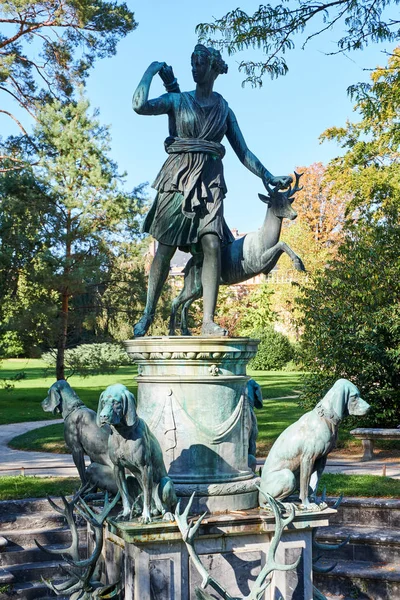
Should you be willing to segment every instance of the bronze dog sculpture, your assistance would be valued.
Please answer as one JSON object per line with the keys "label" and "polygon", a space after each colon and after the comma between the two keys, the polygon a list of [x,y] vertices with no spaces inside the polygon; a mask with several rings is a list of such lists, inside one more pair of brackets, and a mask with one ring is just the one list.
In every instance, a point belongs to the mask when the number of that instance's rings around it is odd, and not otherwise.
{"label": "bronze dog sculpture", "polygon": [[263,401],[261,387],[254,379],[250,379],[247,384],[246,388],[246,392],[248,407],[248,437],[249,441],[248,452],[248,466],[255,472],[257,464],[256,457],[256,443],[258,435],[258,428],[257,417],[255,413],[255,408],[259,409],[263,408]]}
{"label": "bronze dog sculpture", "polygon": [[177,501],[173,483],[167,474],[163,459],[161,447],[143,419],[139,418],[136,412],[136,402],[132,393],[122,384],[115,384],[108,387],[100,396],[97,417],[98,426],[110,425],[111,429],[111,434],[108,440],[109,455],[114,465],[114,474],[123,501],[123,510],[120,516],[124,519],[129,518],[132,508],[126,482],[125,468],[129,470],[136,478],[143,493],[143,510],[140,520],[145,523],[151,522],[151,514],[161,514],[165,520],[174,520],[173,514]]}
{"label": "bronze dog sculpture", "polygon": [[[371,406],[361,398],[358,388],[347,379],[339,379],[312,411],[307,412],[296,422],[283,431],[273,445],[263,467],[260,488],[262,493],[269,494],[277,500],[283,500],[296,491],[300,490],[301,507],[307,509],[319,509],[317,505],[312,501],[317,491],[319,480],[325,467],[328,454],[336,445],[339,424],[344,417],[350,415],[364,416]],[[260,504],[263,497],[260,493]]]}
{"label": "bronze dog sculpture", "polygon": [[[108,439],[110,432],[109,428],[100,428],[97,424],[97,417],[96,412],[86,407],[66,380],[59,380],[50,387],[47,398],[40,404],[44,411],[60,414],[64,420],[64,439],[71,453],[83,485],[89,482],[94,486],[115,494],[118,490],[114,478],[113,465],[108,452]],[[92,464],[85,468],[85,453],[90,459]]]}

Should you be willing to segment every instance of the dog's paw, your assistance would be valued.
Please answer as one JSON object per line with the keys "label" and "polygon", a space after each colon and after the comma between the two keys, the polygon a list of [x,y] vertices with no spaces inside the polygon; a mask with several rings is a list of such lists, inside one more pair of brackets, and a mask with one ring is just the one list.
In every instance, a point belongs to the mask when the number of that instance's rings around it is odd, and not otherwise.
{"label": "dog's paw", "polygon": [[320,505],[314,502],[308,502],[304,504],[300,504],[297,509],[303,512],[318,512],[321,510]]}
{"label": "dog's paw", "polygon": [[143,524],[148,524],[152,522],[151,515],[148,513],[143,513],[139,518],[139,522]]}
{"label": "dog's paw", "polygon": [[175,519],[174,515],[170,512],[165,512],[163,515],[163,521],[175,522]]}
{"label": "dog's paw", "polygon": [[129,521],[131,516],[131,515],[130,511],[126,512],[125,511],[121,511],[117,516],[116,520],[119,521]]}

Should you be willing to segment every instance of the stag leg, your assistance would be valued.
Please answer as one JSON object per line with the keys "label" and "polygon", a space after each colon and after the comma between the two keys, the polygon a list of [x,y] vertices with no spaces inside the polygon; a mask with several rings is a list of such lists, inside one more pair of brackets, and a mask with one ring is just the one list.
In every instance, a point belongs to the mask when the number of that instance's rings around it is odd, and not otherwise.
{"label": "stag leg", "polygon": [[284,242],[279,242],[282,246],[283,247],[283,251],[287,253],[292,262],[293,266],[297,271],[304,272],[306,271],[304,264],[300,257]]}
{"label": "stag leg", "polygon": [[285,242],[279,241],[277,244],[263,253],[261,260],[263,267],[263,273],[268,275],[276,265],[281,255],[285,252],[289,256],[292,261],[294,268],[299,271],[305,271],[304,264],[300,258]]}
{"label": "stag leg", "polygon": [[188,312],[191,305],[197,299],[201,298],[203,292],[202,288],[198,289],[192,297],[186,301],[182,308],[181,317],[181,334],[184,336],[190,336],[191,333],[188,327]]}
{"label": "stag leg", "polygon": [[169,335],[174,337],[176,326],[176,315],[180,306],[189,300],[196,291],[198,286],[196,272],[198,269],[192,258],[186,266],[184,283],[184,287],[178,296],[172,302],[170,319],[169,330]]}

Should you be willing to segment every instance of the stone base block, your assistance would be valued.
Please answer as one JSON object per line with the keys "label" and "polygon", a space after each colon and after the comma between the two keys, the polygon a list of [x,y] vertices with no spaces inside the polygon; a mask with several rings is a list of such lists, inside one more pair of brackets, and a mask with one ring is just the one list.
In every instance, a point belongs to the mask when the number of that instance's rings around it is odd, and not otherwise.
{"label": "stone base block", "polygon": [[[201,578],[189,555],[176,524],[159,521],[146,526],[135,523],[109,523],[105,538],[105,551],[108,581],[121,577],[125,584],[125,600],[196,600],[195,589],[201,586]],[[275,528],[274,518],[270,512],[255,509],[208,516],[203,522],[195,542],[195,549],[207,571],[231,596],[241,598],[249,594],[255,584],[256,579],[268,558],[268,553]],[[284,531],[275,556],[277,562],[283,564],[293,563],[301,553],[301,559],[297,569],[290,571],[273,571],[271,582],[265,593],[264,600],[313,600],[312,579],[312,528],[329,525],[329,517],[336,512],[328,509],[319,513],[299,513],[289,527]],[[217,598],[218,594],[208,587],[206,591]]]}

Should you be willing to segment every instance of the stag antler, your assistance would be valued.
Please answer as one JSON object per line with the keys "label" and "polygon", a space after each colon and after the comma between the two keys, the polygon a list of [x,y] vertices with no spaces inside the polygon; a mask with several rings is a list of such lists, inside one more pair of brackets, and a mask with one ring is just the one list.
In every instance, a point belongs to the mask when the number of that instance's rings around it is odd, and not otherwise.
{"label": "stag antler", "polygon": [[268,183],[264,182],[265,187],[268,193],[268,197],[262,194],[258,194],[260,199],[271,207],[277,217],[282,218],[287,218],[291,220],[296,218],[297,214],[291,206],[295,198],[295,194],[303,188],[299,186],[300,177],[304,174],[299,174],[295,172],[295,184],[293,188],[291,184],[286,190],[282,191],[280,186],[272,186]]}
{"label": "stag antler", "polygon": [[207,513],[200,516],[193,525],[193,520],[187,521],[195,493],[193,493],[183,514],[180,514],[180,503],[178,503],[175,513],[175,518],[182,536],[194,565],[202,578],[202,582],[201,586],[203,590],[197,589],[196,594],[197,598],[207,600],[212,599],[207,593],[203,591],[208,584],[221,595],[224,600],[260,600],[271,581],[268,577],[274,570],[287,571],[296,568],[300,562],[301,556],[292,564],[288,565],[278,564],[275,559],[275,556],[284,528],[292,522],[295,516],[294,507],[292,507],[289,516],[285,519],[282,518],[278,505],[271,496],[264,494],[275,516],[275,532],[270,544],[266,564],[259,574],[249,595],[241,598],[231,596],[206,570],[194,548],[194,538]]}
{"label": "stag antler", "polygon": [[284,565],[276,562],[275,556],[284,528],[288,526],[293,520],[295,516],[295,510],[294,506],[290,506],[288,518],[283,519],[278,505],[272,496],[259,490],[266,499],[272,510],[275,518],[275,532],[270,544],[266,563],[258,576],[252,589],[249,595],[244,598],[244,600],[260,600],[265,591],[272,581],[266,579],[274,570],[285,571],[296,569],[301,559],[301,553],[294,563],[288,565]]}
{"label": "stag antler", "polygon": [[[193,493],[183,513],[180,513],[180,500],[178,503],[175,512],[175,519],[182,536],[184,542],[194,565],[202,578],[201,588],[205,589],[209,585],[215,589],[224,599],[229,600],[237,600],[237,599],[229,595],[226,591],[206,570],[194,548],[194,539],[201,525],[208,512],[203,513],[194,523],[193,519],[188,520],[188,516],[194,499],[195,493]],[[203,594],[203,598],[207,598],[207,594]]]}
{"label": "stag antler", "polygon": [[281,198],[293,202],[295,193],[303,189],[303,186],[299,187],[300,178],[302,177],[304,173],[300,173],[294,172],[295,178],[295,184],[293,189],[291,183],[286,190],[282,191],[280,186],[272,186],[268,183],[264,183],[266,189],[271,199],[275,197],[276,198]]}
{"label": "stag antler", "polygon": [[[63,496],[64,509],[59,508],[54,502],[48,500],[55,510],[66,517],[71,530],[73,539],[70,547],[57,552],[69,566],[60,566],[63,572],[71,576],[68,580],[57,586],[50,581],[42,578],[44,582],[57,596],[69,594],[73,599],[78,592],[80,600],[88,600],[94,598],[110,598],[118,596],[118,583],[104,587],[100,582],[92,580],[103,545],[103,523],[120,498],[119,492],[111,503],[106,492],[104,508],[100,514],[96,514],[80,496],[86,490],[82,487],[69,504]],[[73,513],[74,506],[77,511],[94,529],[95,541],[95,548],[89,559],[79,560],[79,540]],[[36,542],[38,547],[42,547]],[[51,553],[55,553],[54,549]]]}

